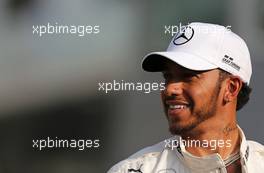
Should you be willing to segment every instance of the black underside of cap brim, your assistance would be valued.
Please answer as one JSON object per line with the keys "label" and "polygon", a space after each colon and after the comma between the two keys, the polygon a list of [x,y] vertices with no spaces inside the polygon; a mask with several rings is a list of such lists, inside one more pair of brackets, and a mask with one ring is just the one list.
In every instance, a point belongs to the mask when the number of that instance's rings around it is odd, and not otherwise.
{"label": "black underside of cap brim", "polygon": [[164,70],[165,68],[165,62],[170,60],[168,58],[161,55],[155,54],[151,54],[153,55],[150,55],[143,60],[142,65],[143,70],[150,72],[159,72]]}

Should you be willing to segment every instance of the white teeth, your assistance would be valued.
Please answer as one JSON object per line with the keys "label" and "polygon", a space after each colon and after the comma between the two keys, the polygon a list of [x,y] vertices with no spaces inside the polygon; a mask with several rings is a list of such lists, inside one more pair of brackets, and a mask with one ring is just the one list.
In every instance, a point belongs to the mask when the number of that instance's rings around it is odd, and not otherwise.
{"label": "white teeth", "polygon": [[186,108],[186,105],[169,105],[169,108],[172,109],[182,109]]}

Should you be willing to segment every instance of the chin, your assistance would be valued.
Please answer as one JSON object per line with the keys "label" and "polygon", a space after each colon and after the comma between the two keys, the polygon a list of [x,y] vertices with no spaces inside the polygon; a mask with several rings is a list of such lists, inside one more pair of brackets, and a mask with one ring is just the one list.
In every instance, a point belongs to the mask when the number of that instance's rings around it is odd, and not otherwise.
{"label": "chin", "polygon": [[179,123],[173,122],[175,123],[170,123],[169,128],[170,133],[174,135],[180,135],[190,131],[198,125],[195,123],[190,123],[192,122],[187,123],[183,123],[177,122]]}

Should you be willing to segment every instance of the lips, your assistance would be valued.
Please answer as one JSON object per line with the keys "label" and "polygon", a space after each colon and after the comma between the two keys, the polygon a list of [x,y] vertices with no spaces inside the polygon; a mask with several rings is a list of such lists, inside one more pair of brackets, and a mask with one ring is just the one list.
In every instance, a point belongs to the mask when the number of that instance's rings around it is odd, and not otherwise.
{"label": "lips", "polygon": [[188,107],[189,107],[190,104],[189,103],[185,101],[172,100],[168,100],[165,102],[169,109],[184,109]]}
{"label": "lips", "polygon": [[167,100],[165,101],[166,105],[167,109],[168,108],[167,112],[168,110],[168,115],[174,117],[174,116],[178,116],[183,113],[187,111],[186,110],[190,107],[190,105],[187,101],[177,100]]}
{"label": "lips", "polygon": [[187,106],[188,105],[169,105],[169,109],[185,109]]}

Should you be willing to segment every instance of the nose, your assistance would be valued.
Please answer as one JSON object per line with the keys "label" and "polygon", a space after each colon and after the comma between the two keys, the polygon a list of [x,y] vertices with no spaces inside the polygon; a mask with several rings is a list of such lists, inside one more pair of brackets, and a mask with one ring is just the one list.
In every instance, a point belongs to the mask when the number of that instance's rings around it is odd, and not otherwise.
{"label": "nose", "polygon": [[183,91],[183,83],[181,82],[170,82],[172,83],[168,83],[165,88],[165,94],[168,96],[182,95]]}

